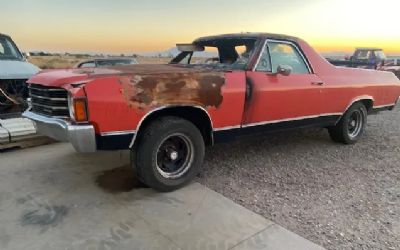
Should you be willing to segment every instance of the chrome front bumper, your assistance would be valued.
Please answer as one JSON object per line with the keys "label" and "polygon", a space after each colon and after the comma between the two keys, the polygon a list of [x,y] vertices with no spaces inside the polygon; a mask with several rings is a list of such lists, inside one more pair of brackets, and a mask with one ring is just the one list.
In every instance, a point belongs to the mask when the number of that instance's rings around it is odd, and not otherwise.
{"label": "chrome front bumper", "polygon": [[87,153],[95,152],[97,148],[96,143],[96,139],[94,127],[91,125],[73,125],[67,121],[61,119],[46,117],[29,111],[23,112],[23,117],[29,118],[34,121],[36,128],[38,133],[52,138],[58,141],[66,142],[70,142],[73,146],[78,152]]}

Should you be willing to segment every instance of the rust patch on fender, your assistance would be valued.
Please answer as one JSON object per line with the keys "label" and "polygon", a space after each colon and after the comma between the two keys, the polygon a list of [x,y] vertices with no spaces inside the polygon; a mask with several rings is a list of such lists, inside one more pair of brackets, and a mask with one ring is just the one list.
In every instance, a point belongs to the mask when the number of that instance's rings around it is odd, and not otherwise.
{"label": "rust patch on fender", "polygon": [[164,105],[179,104],[190,104],[218,108],[221,104],[223,100],[222,87],[225,83],[224,73],[220,72],[207,73],[205,72],[187,72],[183,73],[171,72],[172,73],[156,74],[152,75],[148,74],[143,75],[139,74],[132,77],[121,77],[120,82],[123,86],[122,91],[125,98],[132,108],[144,109],[150,107],[155,107]]}

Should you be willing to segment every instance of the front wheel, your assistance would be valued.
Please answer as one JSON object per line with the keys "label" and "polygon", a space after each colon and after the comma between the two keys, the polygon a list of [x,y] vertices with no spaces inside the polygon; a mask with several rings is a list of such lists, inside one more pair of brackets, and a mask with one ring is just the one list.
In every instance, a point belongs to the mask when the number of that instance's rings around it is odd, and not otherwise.
{"label": "front wheel", "polygon": [[193,179],[199,172],[203,162],[205,151],[205,147],[203,138],[198,128],[189,121],[175,117],[164,117],[155,121],[148,125],[138,139],[136,150],[131,153],[136,156],[132,158],[139,177],[145,184],[159,191],[166,192],[175,190],[183,186]]}
{"label": "front wheel", "polygon": [[365,107],[362,103],[357,103],[350,107],[349,109],[343,116],[337,124],[333,127],[328,128],[329,133],[332,140],[336,142],[347,144],[355,144],[362,136],[364,132],[367,121],[367,111]]}

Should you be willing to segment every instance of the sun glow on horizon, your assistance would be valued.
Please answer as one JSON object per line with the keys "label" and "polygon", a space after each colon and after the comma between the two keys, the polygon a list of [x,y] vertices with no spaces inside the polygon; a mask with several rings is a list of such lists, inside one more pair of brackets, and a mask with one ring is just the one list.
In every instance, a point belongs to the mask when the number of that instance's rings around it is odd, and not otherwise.
{"label": "sun glow on horizon", "polygon": [[[356,47],[381,47],[389,54],[400,54],[400,32],[396,30],[400,1],[396,0],[367,1],[357,0],[350,1],[342,0],[278,0],[280,1],[249,0],[245,2],[238,0],[222,0],[218,1],[204,0],[200,3],[177,0],[144,2],[139,2],[124,0],[110,2],[106,0],[88,1],[45,0],[39,1],[22,0],[2,2],[2,13],[0,17],[0,32],[10,35],[24,51],[38,50],[56,52],[84,52],[129,53],[166,50],[181,42],[189,42],[200,36],[224,33],[235,33],[243,31],[281,33],[300,37],[307,41],[320,52],[351,52]],[[15,18],[16,12],[20,18]]]}

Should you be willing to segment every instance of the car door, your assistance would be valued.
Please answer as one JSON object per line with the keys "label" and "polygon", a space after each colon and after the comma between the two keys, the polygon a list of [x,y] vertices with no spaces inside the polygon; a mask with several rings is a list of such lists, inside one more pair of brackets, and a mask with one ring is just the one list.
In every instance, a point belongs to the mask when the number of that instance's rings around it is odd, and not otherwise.
{"label": "car door", "polygon": [[[324,110],[323,91],[324,84],[320,78],[314,74],[308,62],[299,47],[294,42],[275,40],[267,40],[264,45],[263,49],[253,71],[247,71],[248,91],[249,91],[244,114],[242,127],[248,127],[272,124],[278,128],[280,124],[286,126],[305,126],[309,124],[317,123]],[[287,69],[289,65],[292,70],[290,74],[286,76],[277,72],[279,65]]]}

